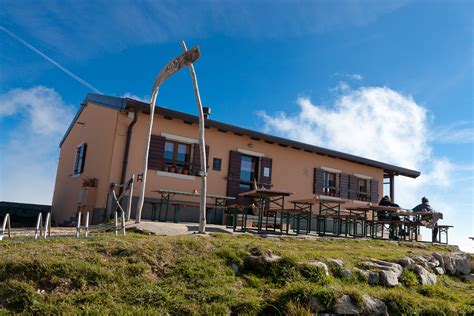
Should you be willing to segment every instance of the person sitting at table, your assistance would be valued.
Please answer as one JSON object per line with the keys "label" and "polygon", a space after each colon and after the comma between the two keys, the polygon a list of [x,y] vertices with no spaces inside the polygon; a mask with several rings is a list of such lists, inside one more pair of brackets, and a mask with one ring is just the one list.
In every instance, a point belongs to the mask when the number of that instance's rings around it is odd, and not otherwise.
{"label": "person sitting at table", "polygon": [[[400,217],[392,212],[390,212],[385,210],[381,210],[377,212],[377,216],[379,220],[387,220],[396,221],[394,220],[401,221]],[[399,205],[395,203],[393,203],[388,195],[386,195],[380,200],[379,205],[380,206],[395,207],[399,207]],[[394,235],[395,230],[395,226],[394,224],[390,224],[389,233],[389,239],[393,239],[395,240],[399,238],[395,236]],[[397,225],[399,230],[399,235],[403,235],[404,231],[401,225]]]}
{"label": "person sitting at table", "polygon": [[438,218],[434,218],[434,216],[435,210],[430,206],[428,198],[424,197],[422,197],[421,202],[422,203],[416,206],[411,210],[414,212],[418,212],[431,213],[429,214],[423,214],[421,217],[421,223],[425,224],[428,228],[432,227],[432,241],[434,242],[438,242],[437,238],[438,234],[438,230],[437,223]]}

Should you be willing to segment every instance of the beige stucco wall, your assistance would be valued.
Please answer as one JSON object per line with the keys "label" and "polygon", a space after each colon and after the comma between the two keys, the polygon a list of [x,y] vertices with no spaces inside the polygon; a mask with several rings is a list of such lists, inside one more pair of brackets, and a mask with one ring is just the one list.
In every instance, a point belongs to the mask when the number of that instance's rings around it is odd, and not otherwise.
{"label": "beige stucco wall", "polygon": [[[109,184],[109,176],[114,143],[114,139],[116,135],[116,123],[119,112],[100,106],[88,104],[83,110],[60,149],[60,154],[53,198],[52,209],[52,218],[57,224],[61,224],[69,220],[71,216],[75,216],[79,197],[79,193],[82,186],[82,179],[89,178],[98,178],[96,205],[106,205],[107,192]],[[79,176],[74,176],[73,171],[77,146],[83,142],[87,142],[87,150],[85,163],[83,173]],[[78,121],[85,124],[77,124]]]}
{"label": "beige stucco wall", "polygon": [[[227,176],[230,150],[244,149],[262,153],[272,159],[272,180],[273,188],[295,192],[291,199],[304,198],[309,198],[313,196],[313,168],[323,166],[338,169],[347,174],[359,173],[370,176],[379,181],[379,193],[383,193],[383,170],[346,161],[291,148],[254,140],[247,136],[239,136],[229,132],[224,133],[213,128],[205,129],[206,137],[206,145],[210,145],[209,160],[208,194],[225,195],[227,190]],[[196,176],[196,180],[179,179],[157,175],[156,171],[150,170],[148,175],[146,196],[159,198],[158,194],[150,191],[160,189],[165,189],[185,191],[199,190],[200,181]],[[141,113],[135,127],[131,147],[131,154],[127,177],[134,173],[140,173],[143,167],[143,155],[145,144],[148,115]],[[169,120],[156,115],[152,133],[158,135],[166,133],[197,139],[198,124],[189,125],[178,119]],[[215,156],[222,159],[221,171],[212,171],[212,160]],[[140,188],[142,183],[138,183],[136,188]],[[119,123],[124,119],[120,116]],[[251,143],[253,148],[248,148]]]}
{"label": "beige stucco wall", "polygon": [[[107,203],[107,195],[111,181],[119,183],[128,126],[133,119],[125,113],[120,113],[114,110],[91,104],[85,107],[78,120],[86,125],[75,124],[61,148],[52,209],[54,219],[59,224],[75,215],[82,177],[99,178],[95,208],[105,208]],[[206,144],[210,146],[209,161],[208,194],[225,195],[227,190],[227,179],[229,154],[231,150],[243,149],[262,153],[272,159],[272,183],[274,189],[296,192],[290,199],[309,198],[313,197],[313,168],[323,166],[338,169],[347,174],[359,173],[372,177],[379,181],[379,196],[383,191],[383,170],[329,157],[251,139],[247,136],[239,136],[229,132],[223,133],[214,128],[206,129]],[[143,168],[145,141],[147,133],[149,115],[139,112],[137,123],[133,129],[127,173],[127,179],[133,174],[141,173]],[[180,179],[158,175],[155,170],[149,170],[146,194],[146,198],[159,198],[158,194],[150,191],[161,189],[186,191],[199,190],[199,177],[194,180]],[[167,133],[197,139],[198,124],[189,125],[178,119],[169,120],[157,115],[154,122],[153,134]],[[75,158],[76,146],[85,140],[88,144],[84,173],[79,177],[71,176]],[[221,171],[212,171],[212,160],[215,156],[222,159]],[[141,190],[141,181],[135,184],[135,197]]]}

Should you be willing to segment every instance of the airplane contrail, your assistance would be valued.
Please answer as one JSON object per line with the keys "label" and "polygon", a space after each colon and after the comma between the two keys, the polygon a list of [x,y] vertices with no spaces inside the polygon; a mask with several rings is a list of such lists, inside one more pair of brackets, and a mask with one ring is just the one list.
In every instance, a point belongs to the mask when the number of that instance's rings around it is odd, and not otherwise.
{"label": "airplane contrail", "polygon": [[77,81],[83,85],[91,89],[100,94],[104,94],[102,92],[93,86],[89,83],[78,76],[48,56],[18,36],[11,32],[9,30],[2,26],[0,26],[0,29],[27,47],[31,50],[39,55],[61,70],[69,76]]}

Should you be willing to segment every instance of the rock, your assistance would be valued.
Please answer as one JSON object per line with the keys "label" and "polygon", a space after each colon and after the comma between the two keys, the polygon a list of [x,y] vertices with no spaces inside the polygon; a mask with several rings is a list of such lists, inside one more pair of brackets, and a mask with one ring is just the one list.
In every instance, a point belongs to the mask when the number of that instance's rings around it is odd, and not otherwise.
{"label": "rock", "polygon": [[436,275],[428,271],[420,265],[414,264],[407,266],[406,269],[414,271],[419,277],[422,285],[431,285],[436,283],[437,279]]}
{"label": "rock", "polygon": [[238,273],[239,269],[238,265],[234,263],[232,263],[231,266],[235,274],[236,274]]}
{"label": "rock", "polygon": [[413,256],[412,259],[417,262],[423,262],[427,263],[428,261],[427,259],[421,256],[417,255],[418,256]]}
{"label": "rock", "polygon": [[443,268],[441,267],[436,267],[434,268],[433,269],[434,273],[440,275],[446,274],[445,273],[445,272]]}
{"label": "rock", "polygon": [[339,259],[329,259],[329,262],[337,267],[341,269],[345,268],[344,267],[343,261]]}
{"label": "rock", "polygon": [[321,312],[326,310],[325,306],[321,303],[319,299],[313,296],[311,296],[308,301],[311,313],[317,314]]}
{"label": "rock", "polygon": [[438,253],[437,254],[436,252],[432,254],[432,257],[439,262],[439,265],[438,266],[443,268],[444,270],[444,259],[442,255]]}
{"label": "rock", "polygon": [[389,287],[397,286],[399,284],[398,280],[398,276],[396,272],[389,270],[383,270],[379,272],[379,283],[384,286]]}
{"label": "rock", "polygon": [[333,312],[337,314],[352,315],[356,315],[361,313],[361,309],[356,306],[352,301],[350,296],[348,295],[343,295],[343,296],[337,299],[333,308]]}
{"label": "rock", "polygon": [[266,264],[276,262],[281,260],[282,258],[281,256],[275,255],[271,253],[266,253],[268,254],[264,254],[256,255],[252,254],[247,257],[247,261],[248,260],[250,264]]}
{"label": "rock", "polygon": [[406,257],[404,258],[402,258],[398,260],[398,263],[403,267],[405,267],[406,266],[414,263],[413,259]]}
{"label": "rock", "polygon": [[470,274],[470,254],[466,253],[445,253],[441,256],[443,256],[444,264],[444,268],[447,274],[456,275]]}
{"label": "rock", "polygon": [[387,307],[384,302],[378,299],[372,297],[364,293],[363,298],[365,313],[363,314],[372,315],[388,315],[388,312]]}
{"label": "rock", "polygon": [[388,262],[385,261],[372,259],[371,262],[367,261],[368,262],[363,262],[362,265],[370,269],[374,269],[378,270],[389,271],[395,273],[397,278],[400,276],[403,270],[402,266],[400,264]]}
{"label": "rock", "polygon": [[373,272],[369,272],[368,279],[368,284],[371,285],[378,285],[380,281],[380,278],[379,273]]}
{"label": "rock", "polygon": [[348,269],[346,268],[344,268],[340,270],[340,277],[343,278],[352,278],[353,276],[352,272]]}
{"label": "rock", "polygon": [[434,268],[439,266],[439,261],[437,260],[432,260],[434,261],[429,261],[427,264],[428,268],[433,269],[434,269]]}
{"label": "rock", "polygon": [[471,282],[473,282],[474,280],[474,274],[471,273],[471,274],[462,275],[461,278],[466,281]]}
{"label": "rock", "polygon": [[325,263],[318,261],[309,261],[305,264],[312,266],[318,267],[322,269],[326,275],[329,275],[329,271],[328,267]]}

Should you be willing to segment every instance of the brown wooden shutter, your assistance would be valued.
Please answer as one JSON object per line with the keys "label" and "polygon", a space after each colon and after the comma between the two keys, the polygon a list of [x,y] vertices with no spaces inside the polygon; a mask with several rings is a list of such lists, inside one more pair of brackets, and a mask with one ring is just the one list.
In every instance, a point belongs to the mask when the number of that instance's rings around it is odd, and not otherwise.
{"label": "brown wooden shutter", "polygon": [[349,175],[345,174],[341,173],[343,174],[340,174],[340,197],[344,199],[348,199],[349,197]]}
{"label": "brown wooden shutter", "polygon": [[357,200],[357,195],[358,187],[357,189],[358,184],[357,181],[357,177],[352,175],[349,175],[349,199],[356,200]]}
{"label": "brown wooden shutter", "polygon": [[324,194],[323,188],[324,186],[324,170],[323,170],[319,168],[315,168],[314,171],[314,178],[313,189],[313,193],[321,195]]}
{"label": "brown wooden shutter", "polygon": [[378,193],[378,181],[373,179],[371,180],[370,181],[370,192],[371,202],[374,203],[378,203],[379,198]]}
{"label": "brown wooden shutter", "polygon": [[[261,162],[260,169],[260,175],[259,180],[260,184],[263,184],[266,188],[270,188],[272,183],[272,159],[267,157],[261,157],[260,164]],[[269,173],[268,177],[265,177],[264,172],[265,168],[269,168]],[[264,185],[269,185],[268,187]]]}
{"label": "brown wooden shutter", "polygon": [[148,159],[148,168],[152,170],[157,170],[161,171],[164,170],[164,158],[165,144],[166,138],[161,136],[156,135],[152,135],[151,138],[150,145],[150,149]]}
{"label": "brown wooden shutter", "polygon": [[242,154],[237,151],[230,151],[229,162],[229,167],[227,179],[227,196],[236,197],[238,196],[240,190],[239,187],[240,178],[241,158]]}
{"label": "brown wooden shutter", "polygon": [[[195,175],[199,175],[200,169],[201,171],[200,151],[200,145],[196,142],[193,146],[193,155],[192,168],[193,172],[191,172]],[[206,162],[207,170],[209,167],[208,163],[209,159],[209,152],[210,148],[207,144],[206,147]]]}

